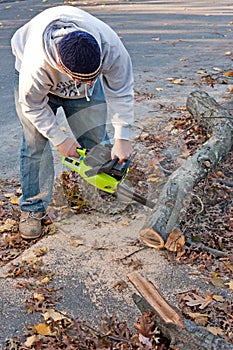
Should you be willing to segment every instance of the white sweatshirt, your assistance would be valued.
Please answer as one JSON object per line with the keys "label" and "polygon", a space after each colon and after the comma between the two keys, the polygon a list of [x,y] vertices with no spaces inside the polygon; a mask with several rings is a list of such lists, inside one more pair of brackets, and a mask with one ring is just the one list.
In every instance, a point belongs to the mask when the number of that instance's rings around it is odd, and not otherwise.
{"label": "white sweatshirt", "polygon": [[[55,147],[64,141],[66,137],[58,125],[56,117],[48,105],[48,92],[66,98],[76,99],[85,97],[86,84],[83,84],[77,89],[74,81],[66,74],[60,72],[56,67],[57,59],[55,45],[65,35],[71,31],[78,30],[84,30],[93,35],[99,43],[102,53],[102,80],[108,108],[108,113],[115,130],[114,138],[123,139],[129,139],[129,127],[133,121],[133,105],[134,101],[132,64],[128,53],[118,36],[107,24],[86,12],[73,6],[64,5],[46,9],[16,31],[11,40],[12,51],[15,56],[15,67],[19,74],[19,100],[24,114],[44,136],[50,140]],[[92,87],[87,91],[91,99]]]}

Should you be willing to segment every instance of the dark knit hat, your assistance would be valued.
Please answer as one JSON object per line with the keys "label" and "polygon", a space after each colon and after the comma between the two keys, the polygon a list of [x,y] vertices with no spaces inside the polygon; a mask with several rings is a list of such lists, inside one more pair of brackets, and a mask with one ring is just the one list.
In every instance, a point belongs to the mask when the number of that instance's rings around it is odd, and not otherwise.
{"label": "dark knit hat", "polygon": [[82,31],[75,31],[68,34],[63,37],[58,45],[59,59],[62,67],[66,73],[79,80],[84,82],[93,80],[97,78],[100,73],[101,63],[101,53],[99,45],[96,39],[90,34],[86,32]]}

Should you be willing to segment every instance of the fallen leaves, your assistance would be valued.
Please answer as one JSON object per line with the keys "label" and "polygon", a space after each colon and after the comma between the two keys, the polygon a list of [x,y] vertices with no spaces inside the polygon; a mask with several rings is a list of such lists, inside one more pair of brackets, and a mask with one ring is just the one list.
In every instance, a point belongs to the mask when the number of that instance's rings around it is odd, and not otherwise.
{"label": "fallen leaves", "polygon": [[[44,348],[53,350],[58,349],[111,349],[133,350],[146,349],[160,349],[159,344],[161,344],[161,349],[167,350],[168,347],[161,337],[158,329],[154,327],[154,322],[153,317],[148,313],[138,318],[134,328],[139,328],[139,333],[135,333],[130,330],[125,322],[119,322],[114,313],[110,317],[104,316],[101,320],[100,328],[95,328],[79,318],[68,317],[62,313],[52,309],[44,313],[44,321],[28,327],[23,344],[19,339],[10,339],[4,350],[18,349],[21,343],[23,347],[38,349]],[[17,347],[12,347],[13,344]]]}
{"label": "fallen leaves", "polygon": [[142,335],[146,338],[151,339],[154,335],[156,333],[154,329],[155,329],[155,325],[154,318],[151,314],[150,312],[149,312],[142,316],[143,317],[138,318],[138,323],[134,323],[134,328]]}
{"label": "fallen leaves", "polygon": [[[5,180],[1,180],[0,183],[0,248],[0,266],[4,265],[13,260],[18,256],[24,251],[35,243],[35,240],[29,241],[24,240],[20,237],[19,230],[19,219],[20,215],[19,204],[20,197],[22,192],[19,183],[15,181]],[[43,219],[43,232],[42,237],[46,234],[51,234],[56,231],[56,227],[47,219]],[[39,256],[46,254],[46,247],[38,247],[37,250],[36,255]],[[20,275],[20,268],[17,274]]]}
{"label": "fallen leaves", "polygon": [[203,309],[207,307],[212,301],[213,299],[213,295],[207,295],[204,297],[202,297],[194,293],[190,293],[190,294],[184,297],[183,299],[186,303],[187,305],[192,307],[193,306],[198,306],[198,308],[202,310]]}
{"label": "fallen leaves", "polygon": [[12,232],[10,231],[14,228],[13,227],[17,225],[17,222],[16,221],[9,218],[10,219],[6,219],[5,223],[3,223],[0,227],[0,233],[8,232]]}
{"label": "fallen leaves", "polygon": [[31,258],[30,256],[28,259],[26,259],[11,264],[11,266],[7,272],[6,277],[10,277],[15,278],[20,277],[27,278],[36,277],[40,277],[42,280],[46,278],[48,282],[53,274],[52,272],[43,268],[43,263],[41,259],[36,257]]}
{"label": "fallen leaves", "polygon": [[205,327],[212,333],[217,336],[221,336],[227,341],[233,343],[233,335],[232,331],[233,327],[233,302],[224,298],[220,295],[210,294],[205,295],[201,295],[197,289],[193,291],[189,291],[178,296],[181,310],[186,317],[189,318],[198,324]]}

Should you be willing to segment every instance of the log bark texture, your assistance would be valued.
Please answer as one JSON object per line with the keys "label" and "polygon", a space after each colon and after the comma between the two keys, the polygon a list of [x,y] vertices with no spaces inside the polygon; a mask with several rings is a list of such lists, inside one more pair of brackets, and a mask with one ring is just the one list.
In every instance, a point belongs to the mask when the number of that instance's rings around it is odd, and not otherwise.
{"label": "log bark texture", "polygon": [[165,324],[160,318],[154,311],[144,298],[135,293],[133,295],[133,299],[135,303],[143,315],[144,314],[149,311],[154,315],[156,325],[160,330],[165,337],[170,340],[172,345],[177,349],[182,350],[233,350],[233,345],[225,341],[221,338],[216,336],[209,332],[206,328],[199,325],[187,319],[183,318],[185,328],[181,328],[178,326],[171,324]]}
{"label": "log bark texture", "polygon": [[184,164],[171,174],[163,188],[153,210],[147,219],[140,233],[141,240],[145,243],[152,242],[151,246],[159,249],[163,248],[171,232],[179,223],[182,211],[194,187],[210,173],[213,169],[227,154],[230,150],[233,144],[233,127],[232,116],[226,109],[222,107],[212,98],[206,92],[196,91],[189,95],[186,105],[188,110],[193,116],[199,124],[209,128],[212,135],[197,151],[184,162]]}

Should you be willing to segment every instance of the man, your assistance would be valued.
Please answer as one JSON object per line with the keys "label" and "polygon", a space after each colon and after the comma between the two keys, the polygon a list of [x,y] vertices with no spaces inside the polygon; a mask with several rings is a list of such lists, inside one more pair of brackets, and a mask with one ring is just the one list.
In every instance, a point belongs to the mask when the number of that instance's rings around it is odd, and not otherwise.
{"label": "man", "polygon": [[[133,77],[131,60],[128,53],[118,36],[108,25],[86,12],[72,6],[57,6],[46,10],[36,16],[16,31],[11,41],[12,51],[15,57],[16,78],[15,82],[15,97],[16,109],[23,128],[23,138],[20,155],[20,178],[22,189],[22,194],[20,206],[21,212],[21,218],[19,227],[22,238],[33,239],[41,236],[41,222],[52,195],[54,171],[51,145],[56,146],[58,151],[61,155],[77,157],[76,147],[83,147],[90,148],[106,139],[106,123],[108,114],[115,131],[111,158],[118,157],[121,163],[131,155],[132,147],[129,138],[129,130],[133,120]],[[63,108],[66,117],[74,136],[67,136],[59,125],[56,115],[58,107]]]}

